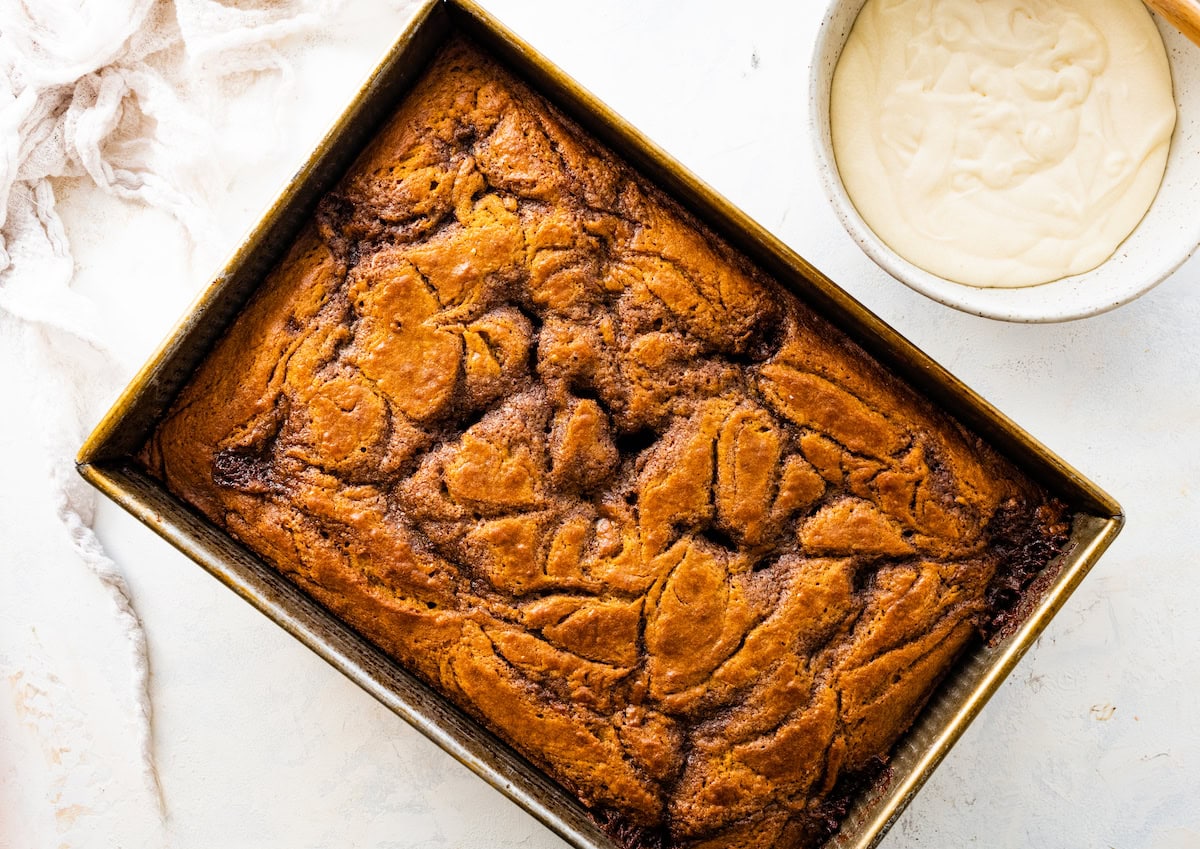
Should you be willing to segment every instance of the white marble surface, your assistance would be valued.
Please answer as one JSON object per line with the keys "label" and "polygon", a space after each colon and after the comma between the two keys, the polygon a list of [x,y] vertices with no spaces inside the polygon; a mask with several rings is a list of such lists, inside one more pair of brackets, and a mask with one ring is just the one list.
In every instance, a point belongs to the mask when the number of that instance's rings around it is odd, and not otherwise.
{"label": "white marble surface", "polygon": [[[1120,500],[1129,514],[1128,528],[886,839],[885,847],[1100,847],[1156,849],[1200,848],[1200,542],[1200,263],[1193,261],[1145,298],[1108,315],[1063,326],[1016,326],[969,317],[923,299],[878,271],[840,228],[818,187],[807,126],[807,62],[822,4],[787,0],[729,2],[485,0],[489,9],[705,179]],[[113,505],[100,506],[97,531],[128,577],[150,641],[156,751],[167,816],[163,824],[126,780],[116,661],[91,662],[109,640],[103,603],[89,575],[73,569],[33,518],[46,501],[44,463],[36,457],[38,380],[3,360],[0,448],[12,462],[1,472],[0,659],[9,687],[0,687],[0,848],[173,846],[182,849],[315,849],[319,847],[560,847],[562,842]],[[231,104],[212,177],[215,242],[192,249],[174,221],[68,181],[57,187],[78,263],[77,287],[91,295],[128,373],[146,357],[306,152],[407,17],[398,4],[350,0],[335,24],[319,37],[286,44],[297,78],[287,93],[270,80],[230,89]],[[71,751],[48,748],[10,667],[31,645],[60,683],[40,697],[68,702],[91,748]],[[81,810],[63,812],[66,787]]]}

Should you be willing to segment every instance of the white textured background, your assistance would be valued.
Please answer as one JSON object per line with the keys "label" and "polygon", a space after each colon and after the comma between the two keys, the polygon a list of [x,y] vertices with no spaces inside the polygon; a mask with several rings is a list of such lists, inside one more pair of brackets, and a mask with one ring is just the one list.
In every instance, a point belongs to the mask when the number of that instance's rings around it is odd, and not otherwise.
{"label": "white textured background", "polygon": [[[1062,326],[1013,326],[961,315],[915,295],[874,268],[838,226],[818,187],[807,126],[807,63],[823,4],[806,0],[605,0],[589,4],[546,0],[484,0],[491,11],[652,138],[1121,501],[1130,517],[1126,530],[890,834],[886,849],[923,847],[1181,849],[1200,847],[1200,401],[1200,263],[1194,261],[1145,298],[1108,315]],[[128,577],[149,638],[157,758],[167,811],[165,828],[121,773],[131,769],[113,694],[126,686],[120,651],[102,651],[116,637],[93,577],[34,557],[54,530],[26,522],[46,495],[44,467],[28,448],[38,440],[39,380],[10,359],[0,326],[0,633],[0,659],[16,646],[56,670],[53,687],[23,688],[20,670],[6,669],[9,687],[0,687],[0,847],[236,849],[558,847],[564,844],[140,525],[106,502],[100,509],[97,531]],[[174,221],[67,180],[56,186],[78,264],[77,287],[92,297],[129,372],[144,360],[306,153],[408,17],[398,2],[350,0],[335,25],[319,36],[285,44],[297,78],[282,94],[277,80],[233,87],[212,170],[219,242],[192,249]],[[41,701],[52,700],[90,746],[56,749]]]}

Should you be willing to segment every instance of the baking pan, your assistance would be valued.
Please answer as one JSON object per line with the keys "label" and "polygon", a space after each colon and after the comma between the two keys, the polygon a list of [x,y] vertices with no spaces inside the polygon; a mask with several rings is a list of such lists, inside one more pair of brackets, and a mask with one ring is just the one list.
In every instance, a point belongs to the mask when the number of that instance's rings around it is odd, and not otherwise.
{"label": "baking pan", "polygon": [[788,248],[703,183],[469,0],[427,0],[310,156],[222,269],[89,437],[76,458],[81,475],[447,751],[578,849],[613,849],[614,843],[596,826],[578,802],[502,742],[356,634],[233,539],[171,495],[132,459],[179,391],[310,217],[319,199],[330,190],[417,79],[438,47],[456,32],[468,35],[594,136],[917,389],[992,444],[1022,470],[1069,504],[1073,515],[1070,543],[1035,581],[1020,607],[1021,619],[1000,636],[970,649],[957,662],[912,728],[898,743],[885,774],[857,797],[828,849],[865,849],[874,846],[1120,530],[1124,520],[1118,504],[907,341]]}

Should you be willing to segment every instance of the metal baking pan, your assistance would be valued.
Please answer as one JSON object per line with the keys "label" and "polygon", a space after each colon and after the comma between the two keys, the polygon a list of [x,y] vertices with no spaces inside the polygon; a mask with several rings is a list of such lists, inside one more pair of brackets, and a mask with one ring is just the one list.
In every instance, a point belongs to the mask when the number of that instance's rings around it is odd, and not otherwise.
{"label": "metal baking pan", "polygon": [[579,849],[613,849],[614,845],[573,798],[504,744],[361,638],[225,533],[181,503],[142,470],[133,457],[191,374],[312,215],[317,201],[330,190],[420,74],[437,48],[457,31],[470,36],[575,121],[925,395],[990,442],[1020,468],[1069,504],[1075,517],[1069,545],[1035,582],[1022,607],[1023,619],[1000,638],[967,651],[896,748],[885,775],[856,799],[828,849],[865,849],[875,845],[1120,530],[1124,520],[1119,505],[862,306],[786,246],[705,185],[470,0],[427,0],[316,148],[221,271],[130,384],[81,448],[77,461],[81,475],[448,752]]}

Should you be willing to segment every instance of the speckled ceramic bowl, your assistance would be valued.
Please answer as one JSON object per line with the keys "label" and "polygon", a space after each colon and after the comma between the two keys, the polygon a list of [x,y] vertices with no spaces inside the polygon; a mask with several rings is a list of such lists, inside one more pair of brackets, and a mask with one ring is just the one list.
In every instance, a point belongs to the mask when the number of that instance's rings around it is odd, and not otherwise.
{"label": "speckled ceramic bowl", "polygon": [[817,36],[811,71],[811,108],[817,159],[825,190],[846,230],[872,259],[895,278],[932,299],[965,312],[1008,321],[1033,323],[1065,321],[1099,314],[1129,302],[1155,287],[1190,257],[1200,243],[1200,49],[1155,14],[1155,20],[1164,39],[1173,77],[1178,116],[1163,183],[1146,216],[1109,259],[1092,271],[1038,286],[1013,289],[977,288],[957,283],[930,273],[905,260],[878,238],[858,213],[840,180],[832,145],[830,125],[830,95],[833,74],[850,31],[866,0],[835,0],[830,5]]}

